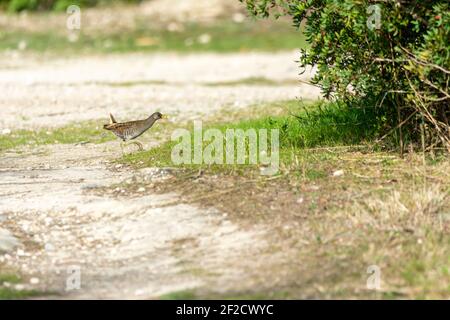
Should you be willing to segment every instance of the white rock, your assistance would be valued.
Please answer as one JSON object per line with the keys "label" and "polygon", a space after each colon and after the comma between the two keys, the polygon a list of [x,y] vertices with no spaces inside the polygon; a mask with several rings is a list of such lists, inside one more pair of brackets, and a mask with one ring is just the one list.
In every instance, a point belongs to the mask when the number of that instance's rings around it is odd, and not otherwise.
{"label": "white rock", "polygon": [[3,135],[7,135],[11,134],[11,130],[7,128],[5,129],[3,129],[2,132]]}
{"label": "white rock", "polygon": [[40,281],[39,278],[34,277],[30,279],[30,284],[37,285],[35,284],[39,284]]}
{"label": "white rock", "polygon": [[205,34],[200,35],[197,40],[198,40],[198,42],[202,44],[206,44],[210,42],[211,41],[211,37],[210,35],[205,33]]}
{"label": "white rock", "polygon": [[238,13],[233,14],[232,18],[234,22],[238,23],[242,23],[245,19],[246,18],[244,14],[238,12]]}
{"label": "white rock", "polygon": [[[8,230],[0,228],[0,252],[6,252],[11,250],[16,247],[19,243],[19,242]],[[5,256],[5,260],[9,258]]]}
{"label": "white rock", "polygon": [[25,50],[27,47],[27,42],[23,40],[19,42],[18,45],[18,49],[21,51]]}
{"label": "white rock", "polygon": [[344,174],[344,170],[337,170],[333,172],[333,176],[336,177],[343,176]]}
{"label": "white rock", "polygon": [[18,284],[14,286],[15,290],[19,291],[24,290],[25,286],[21,284]]}
{"label": "white rock", "polygon": [[144,290],[139,289],[134,292],[136,296],[140,296],[144,294]]}

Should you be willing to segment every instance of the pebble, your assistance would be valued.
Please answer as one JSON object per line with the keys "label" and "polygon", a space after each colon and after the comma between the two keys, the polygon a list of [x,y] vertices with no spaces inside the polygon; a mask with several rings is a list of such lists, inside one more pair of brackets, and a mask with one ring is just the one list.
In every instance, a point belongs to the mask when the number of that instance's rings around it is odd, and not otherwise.
{"label": "pebble", "polygon": [[139,289],[135,291],[135,295],[138,296],[140,296],[144,294],[144,290],[141,290]]}
{"label": "pebble", "polygon": [[233,14],[232,18],[235,23],[240,23],[244,22],[244,21],[246,17],[245,15],[239,12],[234,14]]}
{"label": "pebble", "polygon": [[16,284],[14,288],[15,288],[15,290],[19,291],[24,290],[25,286],[21,284]]}
{"label": "pebble", "polygon": [[342,176],[344,175],[344,171],[342,170],[337,170],[333,172],[333,176],[336,177]]}
{"label": "pebble", "polygon": [[197,40],[198,40],[198,42],[202,44],[206,44],[210,42],[211,40],[211,35],[205,33],[205,34],[200,35]]}
{"label": "pebble", "polygon": [[11,232],[5,229],[0,228],[0,253],[9,251],[19,245],[19,241],[11,234]]}
{"label": "pebble", "polygon": [[34,277],[30,279],[30,284],[37,285],[35,284],[39,284],[40,281],[39,278]]}

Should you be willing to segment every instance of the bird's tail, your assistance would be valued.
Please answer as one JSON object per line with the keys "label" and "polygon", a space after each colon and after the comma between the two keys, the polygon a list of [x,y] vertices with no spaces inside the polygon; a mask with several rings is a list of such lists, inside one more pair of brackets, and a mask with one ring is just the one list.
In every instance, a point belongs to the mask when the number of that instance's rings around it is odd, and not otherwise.
{"label": "bird's tail", "polygon": [[110,124],[117,123],[117,122],[111,113],[109,114],[110,120]]}
{"label": "bird's tail", "polygon": [[109,114],[110,122],[109,124],[106,124],[102,127],[107,130],[111,130],[110,125],[113,124],[117,123],[117,122],[112,114],[111,113]]}

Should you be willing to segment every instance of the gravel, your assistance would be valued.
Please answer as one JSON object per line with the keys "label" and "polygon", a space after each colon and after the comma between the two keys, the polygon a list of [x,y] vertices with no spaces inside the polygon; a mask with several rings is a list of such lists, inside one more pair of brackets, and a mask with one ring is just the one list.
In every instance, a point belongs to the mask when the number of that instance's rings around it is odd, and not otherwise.
{"label": "gravel", "polygon": [[[30,279],[28,286],[74,298],[153,298],[169,292],[207,286],[238,291],[245,283],[250,287],[252,279],[249,274],[257,271],[251,258],[265,245],[265,230],[255,227],[243,230],[218,211],[201,209],[188,205],[162,205],[178,199],[174,194],[154,195],[141,188],[138,196],[128,197],[125,191],[118,198],[111,194],[92,194],[97,187],[119,184],[136,176],[156,183],[169,173],[164,169],[148,169],[136,173],[122,166],[109,171],[110,162],[121,155],[117,140],[103,144],[51,145],[17,151],[10,150],[0,156],[0,215],[3,219],[0,235],[0,250],[9,250],[8,254],[0,254],[0,260]],[[41,61],[28,57],[26,61],[11,59],[7,62],[11,66],[0,69],[0,131],[12,133],[19,128],[57,127],[72,122],[91,120],[105,121],[110,111],[120,120],[139,117],[156,110],[178,115],[178,119],[197,119],[225,108],[243,108],[256,102],[297,98],[315,99],[318,91],[307,85],[257,85],[209,86],[205,84],[259,77],[279,81],[297,79],[296,51],[270,54],[254,53],[221,55],[215,54],[181,55],[129,55]],[[68,272],[75,267],[81,272],[81,286],[79,290],[67,291]],[[149,84],[144,81],[163,81],[165,84]],[[19,243],[13,236],[19,236],[23,243]]]}

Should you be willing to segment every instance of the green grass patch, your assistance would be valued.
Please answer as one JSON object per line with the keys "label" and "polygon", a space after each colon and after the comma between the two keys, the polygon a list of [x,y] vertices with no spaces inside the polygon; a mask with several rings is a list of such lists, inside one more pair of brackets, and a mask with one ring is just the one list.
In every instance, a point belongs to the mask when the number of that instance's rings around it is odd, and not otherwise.
{"label": "green grass patch", "polygon": [[0,287],[0,300],[9,300],[24,299],[37,296],[39,295],[39,292],[38,292],[34,290],[16,290],[9,288],[4,288]]}
{"label": "green grass patch", "polygon": [[90,122],[75,123],[60,128],[52,129],[28,130],[20,130],[14,131],[7,135],[0,135],[0,152],[3,151],[25,145],[29,145],[33,146],[51,144],[62,144],[83,143],[87,142],[94,143],[101,143],[112,140],[115,138],[112,134],[108,134],[100,125],[99,122],[88,121]]}
{"label": "green grass patch", "polygon": [[169,292],[171,293],[164,294],[159,297],[162,300],[192,300],[196,299],[196,295],[193,291],[187,290],[180,290],[182,291]]}
{"label": "green grass patch", "polygon": [[[213,82],[199,83],[202,85],[210,87],[229,86],[252,85],[277,86],[288,85],[298,85],[300,81],[293,79],[288,79],[279,81],[266,78],[262,77],[251,77],[232,81]],[[173,84],[173,83],[161,80],[141,80],[139,81],[111,82],[96,81],[94,82],[87,82],[84,84],[91,84],[107,86],[116,87],[127,87],[149,85],[162,85]],[[179,85],[183,85],[181,82]]]}
{"label": "green grass patch", "polygon": [[19,284],[21,283],[21,279],[18,275],[14,274],[0,274],[0,300],[4,300],[23,299],[39,295],[39,292],[32,290],[16,290],[10,287],[4,287],[5,283],[9,283],[10,285]]}
{"label": "green grass patch", "polygon": [[288,299],[290,295],[286,292],[280,291],[271,292],[267,293],[259,293],[255,292],[251,293],[230,293],[226,294],[208,293],[202,293],[189,290],[182,290],[165,294],[158,297],[163,300],[186,300],[207,299],[230,300],[258,300],[281,299]]}
{"label": "green grass patch", "polygon": [[306,46],[303,35],[285,21],[247,21],[240,23],[225,20],[209,24],[190,23],[184,25],[182,31],[172,32],[158,26],[154,26],[146,22],[140,22],[132,29],[126,31],[122,30],[109,33],[85,33],[81,30],[77,40],[70,41],[69,37],[58,30],[50,30],[43,32],[29,32],[13,30],[3,30],[0,34],[0,50],[16,50],[21,42],[26,44],[25,51],[36,52],[45,52],[63,54],[140,52],[161,51],[198,52],[205,51],[224,52],[247,51],[251,50],[272,51],[289,50]]}
{"label": "green grass patch", "polygon": [[5,282],[15,284],[20,283],[21,279],[20,277],[14,274],[0,274],[0,285],[3,285]]}
{"label": "green grass patch", "polygon": [[297,80],[293,79],[281,80],[279,81],[266,78],[262,77],[248,77],[250,78],[246,78],[233,81],[214,82],[204,84],[207,86],[215,87],[218,86],[228,86],[251,85],[262,85],[270,86],[293,85],[298,85],[300,82]]}
{"label": "green grass patch", "polygon": [[[253,130],[257,132],[261,129],[268,129],[268,145],[270,149],[270,129],[279,129],[279,152],[281,165],[290,166],[295,162],[298,166],[307,165],[308,161],[317,161],[321,157],[325,157],[327,161],[334,156],[327,153],[310,153],[307,149],[323,146],[331,147],[336,146],[349,146],[363,144],[374,138],[377,128],[371,124],[371,115],[369,111],[362,109],[352,108],[334,103],[318,103],[302,107],[298,101],[287,101],[283,102],[286,112],[280,115],[263,115],[257,118],[237,121],[232,123],[212,123],[204,126],[203,130],[212,128],[217,129],[225,136],[227,129],[239,129],[244,131]],[[167,142],[158,147],[142,152],[125,155],[120,161],[138,167],[156,166],[157,167],[174,166],[171,156],[173,149],[181,141],[177,140]],[[250,164],[248,157],[243,165],[233,164],[225,165],[225,149],[223,149],[223,164],[183,164],[182,167],[193,169],[197,169],[201,167],[207,167],[215,171],[232,170],[237,172],[248,167],[254,168],[257,166]],[[326,171],[316,167],[313,171],[307,171],[302,173],[312,179],[328,176]],[[188,129],[191,136],[191,145],[193,150],[195,133],[192,125]],[[249,150],[248,137],[245,141],[245,149],[247,156]],[[211,141],[203,141],[202,149],[204,151]],[[237,146],[237,140],[235,140],[235,155]],[[194,159],[193,152],[190,159]]]}

